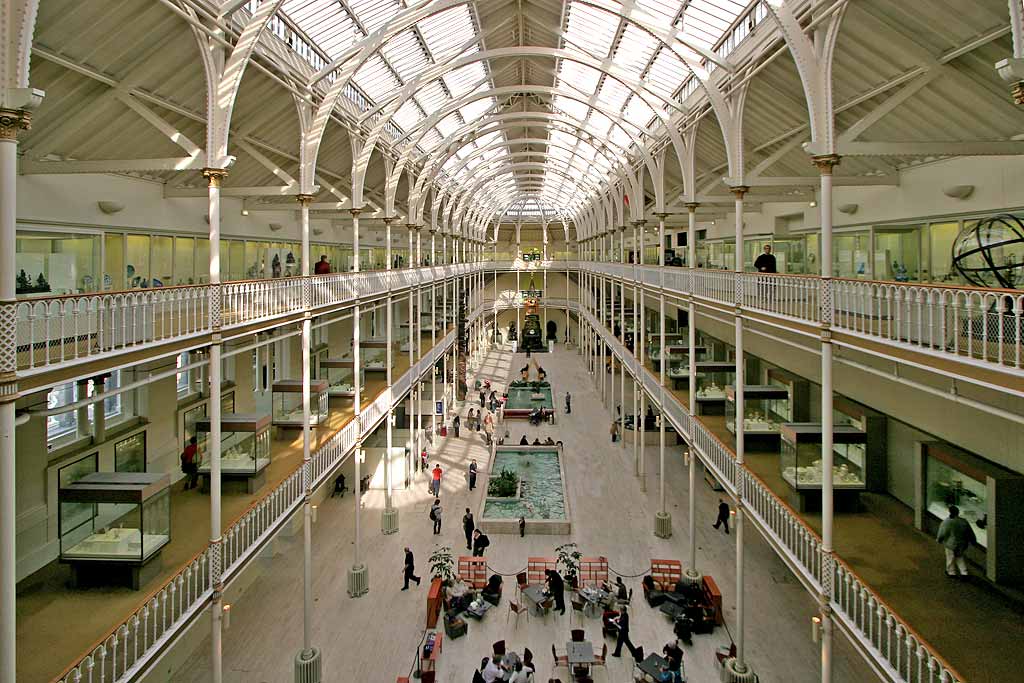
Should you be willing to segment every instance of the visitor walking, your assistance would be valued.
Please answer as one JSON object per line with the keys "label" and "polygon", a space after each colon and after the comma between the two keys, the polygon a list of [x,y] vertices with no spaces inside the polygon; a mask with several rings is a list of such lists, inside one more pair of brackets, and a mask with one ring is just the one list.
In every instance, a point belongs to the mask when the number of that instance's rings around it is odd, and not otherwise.
{"label": "visitor walking", "polygon": [[941,523],[937,535],[937,541],[945,546],[946,574],[951,577],[956,577],[959,570],[959,576],[968,576],[968,572],[965,559],[966,552],[972,543],[976,542],[976,538],[969,522],[960,516],[959,508],[953,504],[948,507],[949,517]]}
{"label": "visitor walking", "polygon": [[612,621],[618,626],[618,631],[615,650],[611,655],[615,657],[621,657],[621,650],[623,645],[626,645],[631,654],[636,657],[636,650],[629,637],[629,618],[628,609],[625,605],[621,605],[619,616]]}
{"label": "visitor walking", "polygon": [[467,549],[472,550],[473,535],[475,530],[475,521],[469,507],[467,507],[462,521],[467,545]]}
{"label": "visitor walking", "polygon": [[197,436],[192,436],[180,456],[181,468],[186,480],[184,490],[188,490],[197,487],[198,477],[198,468],[200,463],[201,457],[197,444]]}
{"label": "visitor walking", "polygon": [[571,394],[567,390],[565,397],[565,410],[566,414],[571,414]]}
{"label": "visitor walking", "polygon": [[455,438],[459,438],[460,433],[460,429],[461,423],[460,416],[456,414],[452,420],[452,424]]}
{"label": "visitor walking", "polygon": [[484,427],[487,445],[489,446],[492,444],[494,431],[494,423],[493,418],[490,412],[488,412],[484,419]]}
{"label": "visitor walking", "polygon": [[730,509],[728,504],[721,498],[719,498],[718,511],[716,521],[713,526],[717,530],[720,525],[724,525],[724,530],[727,535],[730,535],[729,525]]}
{"label": "visitor walking", "polygon": [[475,489],[478,470],[478,466],[475,460],[476,459],[472,459],[469,466],[468,473],[468,487],[470,491]]}
{"label": "visitor walking", "polygon": [[431,492],[435,497],[439,496],[442,475],[443,471],[439,464],[436,463],[434,468],[432,471]]}
{"label": "visitor walking", "polygon": [[433,522],[433,534],[438,536],[441,532],[442,518],[442,508],[439,499],[435,498],[434,502],[430,510],[430,518]]}
{"label": "visitor walking", "polygon": [[526,523],[525,517],[521,516],[518,521],[519,530],[521,538],[525,537]]}
{"label": "visitor walking", "polygon": [[403,572],[404,580],[403,591],[408,589],[410,580],[414,580],[419,587],[422,579],[414,574],[414,555],[409,547],[405,547],[404,550],[405,555]]}
{"label": "visitor walking", "polygon": [[319,275],[326,274],[330,274],[331,270],[331,265],[328,260],[326,255],[321,255],[320,260],[315,264],[314,269],[314,274]]}
{"label": "visitor walking", "polygon": [[482,557],[487,547],[490,545],[489,538],[478,529],[473,530],[473,549],[472,554],[473,556]]}
{"label": "visitor walking", "polygon": [[753,265],[755,270],[760,273],[767,273],[772,274],[777,273],[777,263],[776,258],[772,253],[772,246],[766,243],[763,248],[763,253],[756,258]]}
{"label": "visitor walking", "polygon": [[619,433],[619,425],[617,421],[613,421],[611,425],[610,432],[612,444],[618,441]]}
{"label": "visitor walking", "polygon": [[485,390],[481,389],[479,392],[479,402],[480,408],[485,408],[486,397],[487,395]]}
{"label": "visitor walking", "polygon": [[467,414],[467,427],[471,432],[474,427],[474,409],[470,408]]}

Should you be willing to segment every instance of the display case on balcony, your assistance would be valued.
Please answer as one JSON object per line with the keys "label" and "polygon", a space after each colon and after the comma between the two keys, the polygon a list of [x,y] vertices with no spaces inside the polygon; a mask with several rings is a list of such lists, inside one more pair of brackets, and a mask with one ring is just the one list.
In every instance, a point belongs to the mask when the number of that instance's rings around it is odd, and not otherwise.
{"label": "display case on balcony", "polygon": [[920,482],[915,508],[916,526],[934,535],[942,521],[948,517],[950,504],[958,507],[960,516],[970,523],[976,542],[968,549],[967,558],[981,567],[990,580],[1001,582],[1018,582],[1024,579],[1024,538],[1020,533],[1020,522],[1024,509],[1024,476],[944,442],[923,442],[919,444],[917,467]]}
{"label": "display case on balcony", "polygon": [[673,389],[678,390],[687,388],[689,384],[689,364],[687,356],[682,356],[670,358],[666,370],[666,377],[671,383]]}
{"label": "display case on balcony", "polygon": [[[822,425],[818,423],[787,423],[780,426],[781,445],[780,456],[780,470],[782,479],[792,487],[790,493],[791,503],[801,511],[813,511],[821,509],[821,490],[823,479],[822,452]],[[858,506],[859,492],[866,489],[867,475],[870,464],[867,454],[867,434],[856,426],[836,424],[833,429],[833,483],[835,506],[837,510],[856,510]]]}
{"label": "display case on balcony", "polygon": [[318,344],[311,348],[310,357],[310,377],[313,379],[323,376],[322,362],[329,356],[328,344]]}
{"label": "display case on balcony", "polygon": [[[271,419],[270,415],[244,414],[229,413],[221,416],[221,478],[245,480],[247,492],[252,493],[259,489],[265,481],[265,470],[271,462],[270,433]],[[208,417],[196,422],[199,449],[202,457],[198,472],[204,476],[203,491],[208,490],[209,482],[211,445],[210,441],[211,421]]]}
{"label": "display case on balcony", "polygon": [[136,591],[160,571],[159,553],[170,540],[170,477],[166,474],[123,472],[95,472],[58,489],[59,517],[60,560],[72,566],[72,583],[75,587],[96,581],[127,581]]}
{"label": "display case on balcony", "polygon": [[786,390],[789,400],[785,402],[776,402],[769,404],[768,409],[771,414],[771,418],[783,423],[788,422],[806,422],[810,420],[810,385],[809,381],[790,372],[777,368],[768,368],[766,372],[767,380],[766,384]]}
{"label": "display case on balcony", "polygon": [[386,348],[380,348],[372,347],[368,348],[361,345],[360,351],[361,359],[361,364],[364,372],[375,372],[382,373],[386,372],[386,368],[387,352]]}
{"label": "display case on balcony", "polygon": [[[789,392],[784,388],[768,385],[744,385],[744,443],[752,449],[762,450],[777,449],[780,437],[780,427],[784,420],[779,416],[789,414]],[[730,433],[735,434],[737,429],[736,385],[729,385],[726,389],[726,401],[725,406],[726,428]]]}
{"label": "display case on balcony", "polygon": [[[324,379],[328,382],[328,395],[334,397],[354,398],[355,388],[355,363],[351,355],[325,359],[322,365],[325,371]],[[365,372],[360,370],[359,378],[361,387],[365,385]],[[362,364],[362,349],[360,353]]]}
{"label": "display case on balcony", "polygon": [[696,391],[696,401],[698,415],[725,415],[726,387],[733,382],[735,375],[735,364],[727,361],[699,361],[695,364],[696,374],[695,382],[691,384],[691,389]]}
{"label": "display case on balcony", "polygon": [[[303,427],[302,380],[282,380],[272,384],[272,425],[279,427],[295,427],[299,428]],[[310,426],[315,427],[326,421],[328,414],[328,383],[324,380],[310,380]]]}

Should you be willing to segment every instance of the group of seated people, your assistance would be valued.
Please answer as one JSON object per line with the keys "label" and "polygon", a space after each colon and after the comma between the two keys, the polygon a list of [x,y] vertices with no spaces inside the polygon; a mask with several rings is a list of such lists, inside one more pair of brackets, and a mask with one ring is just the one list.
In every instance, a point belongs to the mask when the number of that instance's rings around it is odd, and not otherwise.
{"label": "group of seated people", "polygon": [[528,436],[524,434],[521,438],[519,445],[524,446],[530,445],[537,446],[562,446],[562,441],[555,441],[549,436],[542,442],[537,436],[532,443],[528,440]]}
{"label": "group of seated people", "polygon": [[711,633],[716,625],[715,609],[707,604],[701,584],[690,584],[679,581],[672,591],[660,591],[652,577],[648,574],[642,581],[645,598],[651,607],[659,607],[667,601],[676,604],[680,609],[674,620],[674,633],[684,642],[689,644],[693,633],[701,634]]}
{"label": "group of seated people", "polygon": [[527,647],[522,657],[512,650],[506,653],[496,653],[491,657],[484,657],[478,670],[474,672],[473,683],[493,683],[497,682],[518,683],[532,683],[535,679],[536,666],[533,660],[533,654]]}
{"label": "group of seated people", "polygon": [[529,414],[529,421],[531,425],[537,426],[543,421],[547,421],[553,414],[553,410],[546,408],[533,408]]}

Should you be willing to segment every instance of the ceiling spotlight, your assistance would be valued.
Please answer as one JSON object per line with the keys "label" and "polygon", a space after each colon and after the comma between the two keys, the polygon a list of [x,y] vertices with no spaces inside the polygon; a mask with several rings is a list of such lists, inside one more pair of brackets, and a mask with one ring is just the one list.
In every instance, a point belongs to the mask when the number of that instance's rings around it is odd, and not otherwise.
{"label": "ceiling spotlight", "polygon": [[812,200],[813,201],[809,202],[809,205],[811,208],[815,208],[817,206],[817,202]]}
{"label": "ceiling spotlight", "polygon": [[248,216],[249,214],[249,213],[248,209],[243,208],[241,211],[241,215],[244,216]]}

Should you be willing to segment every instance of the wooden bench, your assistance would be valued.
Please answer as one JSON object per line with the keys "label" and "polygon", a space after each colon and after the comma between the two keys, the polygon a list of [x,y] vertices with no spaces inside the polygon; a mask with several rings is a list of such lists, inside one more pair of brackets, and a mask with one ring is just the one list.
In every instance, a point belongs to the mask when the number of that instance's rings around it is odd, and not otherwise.
{"label": "wooden bench", "polygon": [[442,583],[440,579],[435,578],[431,582],[427,598],[427,610],[426,629],[432,629],[436,626],[439,614],[442,608]]}
{"label": "wooden bench", "polygon": [[681,579],[682,573],[681,561],[675,560],[652,559],[650,574],[658,589],[667,592],[671,592],[675,590],[675,585]]}

